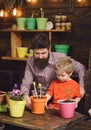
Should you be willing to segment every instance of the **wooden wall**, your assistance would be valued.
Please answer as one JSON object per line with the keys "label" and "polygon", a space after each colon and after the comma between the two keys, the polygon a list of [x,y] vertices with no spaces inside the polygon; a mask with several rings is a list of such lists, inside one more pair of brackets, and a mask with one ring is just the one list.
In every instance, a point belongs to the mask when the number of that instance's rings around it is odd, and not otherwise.
{"label": "wooden wall", "polygon": [[[40,17],[40,9],[41,7],[44,8],[45,13],[45,17],[48,17],[48,20],[53,22],[54,23],[55,16],[56,14],[60,14],[67,15],[68,19],[66,20],[72,22],[72,32],[57,33],[53,33],[52,44],[56,43],[60,43],[60,44],[64,42],[70,44],[70,46],[69,55],[73,58],[79,61],[85,65],[88,70],[89,47],[90,49],[91,47],[91,0],[82,0],[82,2],[80,3],[76,1],[78,0],[73,0],[72,6],[73,8],[73,10],[71,10],[69,0],[38,0],[38,3],[35,4],[33,3],[30,4],[25,2],[25,0],[22,0],[21,7],[20,5],[19,10],[23,11],[23,12],[22,16],[27,17],[31,17],[32,12],[35,11],[35,17]],[[15,76],[13,76],[15,80],[12,81],[11,86],[7,83],[6,84],[6,86],[3,86],[3,82],[2,84],[0,80],[0,86],[2,86],[2,89],[8,87],[6,88],[10,88],[14,86],[12,85],[16,82],[20,84],[23,76],[26,63],[27,62],[21,61],[14,61],[0,60],[0,70],[6,70],[11,70],[15,73],[17,72],[16,78]],[[8,33],[0,32],[0,57],[5,55],[8,54],[10,55],[10,33]],[[6,28],[10,28],[13,24],[16,24],[16,17],[14,17],[10,15],[9,17],[0,18],[0,29]],[[30,46],[31,36],[36,35],[33,33],[34,34],[28,33],[22,33],[23,37],[23,45],[26,46]],[[18,1],[18,4],[20,4],[20,0],[16,0]],[[6,79],[4,79],[3,81],[5,84],[6,80]],[[84,107],[80,107],[81,109]],[[51,49],[54,50],[54,48]],[[86,106],[89,107],[89,105]],[[87,112],[86,110],[85,114]],[[1,5],[1,0],[0,3]],[[82,109],[81,112],[83,111]]]}
{"label": "wooden wall", "polygon": [[[24,0],[22,0],[21,7],[20,5],[19,10],[22,10],[23,13],[22,16],[27,17],[31,17],[32,12],[35,11],[35,17],[40,17],[40,10],[41,6],[44,10],[45,12],[45,17],[48,17],[48,20],[53,22],[54,23],[55,16],[56,14],[60,14],[67,15],[68,19],[66,20],[72,22],[72,32],[62,33],[53,33],[53,36],[52,43],[60,43],[60,44],[64,42],[70,44],[70,48],[69,55],[82,63],[88,68],[88,62],[89,52],[89,48],[91,48],[91,0],[82,0],[82,2],[80,3],[76,1],[78,0],[73,0],[72,6],[73,8],[73,10],[71,10],[70,0],[39,0],[38,3],[28,3]],[[8,54],[10,54],[10,33],[1,33],[0,31],[0,56]],[[13,25],[11,24],[16,24],[16,17],[10,15],[9,17],[0,18],[0,28],[9,28]],[[25,33],[23,35],[23,44],[25,45],[29,45],[30,43],[30,35],[32,34]],[[7,68],[7,67],[6,63],[2,63],[4,62],[2,60],[0,63],[1,68],[3,66]],[[20,0],[18,0],[18,4],[16,5],[20,4]],[[10,61],[5,61],[5,62],[9,62]],[[1,1],[0,3],[1,5]],[[53,51],[53,48],[52,49]]]}
{"label": "wooden wall", "polygon": [[[32,12],[35,11],[35,17],[39,17],[40,15],[40,9],[41,7],[44,8],[45,13],[45,17],[48,17],[48,20],[53,22],[54,24],[54,16],[57,14],[63,14],[67,15],[68,19],[66,20],[72,22],[72,32],[68,33],[57,33],[53,35],[53,39],[52,42],[55,43],[59,43],[66,42],[70,44],[70,46],[71,46],[69,55],[73,56],[72,57],[86,65],[87,68],[88,66],[88,59],[89,49],[91,46],[91,8],[91,1],[89,0],[84,0],[80,3],[76,1],[78,0],[73,0],[73,10],[70,9],[70,4],[69,0],[39,0],[38,3],[27,3],[23,0],[23,1],[19,9],[23,11],[23,15],[21,16],[27,17],[31,17]],[[10,37],[9,33],[0,33],[0,51],[2,56],[5,53],[9,53],[10,47]],[[9,17],[5,18],[0,18],[0,28],[7,28],[11,27],[12,24],[16,24],[16,18],[10,15]],[[24,35],[24,44],[29,44],[28,38],[27,40],[27,35]]]}

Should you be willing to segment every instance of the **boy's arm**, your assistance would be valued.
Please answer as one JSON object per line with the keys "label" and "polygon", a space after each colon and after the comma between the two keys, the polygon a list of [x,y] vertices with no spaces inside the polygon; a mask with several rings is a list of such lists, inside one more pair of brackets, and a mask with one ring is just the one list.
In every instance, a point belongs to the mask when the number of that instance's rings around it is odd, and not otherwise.
{"label": "boy's arm", "polygon": [[47,104],[48,102],[51,98],[52,97],[48,94],[46,94],[47,100],[46,99],[46,104],[45,105],[47,109]]}

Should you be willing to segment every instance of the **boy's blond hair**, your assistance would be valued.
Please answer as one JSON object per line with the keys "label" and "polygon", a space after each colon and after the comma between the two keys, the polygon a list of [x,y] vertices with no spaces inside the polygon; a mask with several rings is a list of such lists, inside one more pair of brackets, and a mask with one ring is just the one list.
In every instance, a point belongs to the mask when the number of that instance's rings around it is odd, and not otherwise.
{"label": "boy's blond hair", "polygon": [[73,64],[70,58],[68,57],[63,57],[61,58],[62,57],[58,58],[58,59],[55,65],[55,69],[56,73],[61,74],[65,72],[65,73],[70,74],[73,72]]}

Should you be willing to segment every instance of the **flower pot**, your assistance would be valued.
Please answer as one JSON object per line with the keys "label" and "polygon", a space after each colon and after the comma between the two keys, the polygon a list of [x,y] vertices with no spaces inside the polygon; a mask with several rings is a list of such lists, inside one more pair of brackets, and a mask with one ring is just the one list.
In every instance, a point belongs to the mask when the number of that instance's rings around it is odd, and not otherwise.
{"label": "flower pot", "polygon": [[68,51],[70,46],[65,44],[55,44],[54,47],[56,52],[60,52],[63,53],[68,54]]}
{"label": "flower pot", "polygon": [[16,18],[18,29],[20,29],[24,30],[26,27],[26,18],[22,17],[17,17],[19,18]]}
{"label": "flower pot", "polygon": [[24,113],[25,106],[26,102],[25,100],[20,101],[9,99],[9,104],[10,112],[10,116],[15,117],[22,117]]}
{"label": "flower pot", "polygon": [[18,58],[25,58],[28,50],[28,47],[17,47],[16,50],[17,50],[17,54]]}
{"label": "flower pot", "polygon": [[6,92],[2,91],[0,91],[0,104],[4,103],[5,101],[6,96]]}
{"label": "flower pot", "polygon": [[5,104],[0,104],[0,112],[7,112],[7,105]]}
{"label": "flower pot", "polygon": [[8,107],[9,105],[9,101],[11,94],[12,96],[12,91],[10,91],[6,93],[6,100]]}
{"label": "flower pot", "polygon": [[37,18],[37,29],[40,30],[46,30],[47,24],[47,22],[48,18]]}
{"label": "flower pot", "polygon": [[9,107],[9,100],[10,98],[8,94],[6,94],[6,100]]}
{"label": "flower pot", "polygon": [[74,100],[70,102],[64,102],[64,100],[60,100],[58,101],[59,107],[60,116],[63,118],[72,118],[74,115],[74,113],[76,105],[76,101]]}
{"label": "flower pot", "polygon": [[26,18],[26,26],[28,30],[35,30],[36,26],[36,18]]}
{"label": "flower pot", "polygon": [[32,106],[32,113],[37,114],[41,114],[45,113],[45,106],[46,100],[46,96],[42,96],[42,98],[37,98],[33,96],[29,97],[31,98]]}

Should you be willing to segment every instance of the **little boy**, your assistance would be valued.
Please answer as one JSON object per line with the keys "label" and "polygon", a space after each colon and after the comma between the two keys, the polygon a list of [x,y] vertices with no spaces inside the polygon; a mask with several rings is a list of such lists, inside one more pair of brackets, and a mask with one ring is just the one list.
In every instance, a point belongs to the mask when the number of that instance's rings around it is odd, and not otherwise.
{"label": "little boy", "polygon": [[[76,108],[77,106],[79,101],[81,100],[80,87],[78,83],[72,79],[71,80],[71,76],[73,72],[73,65],[71,59],[67,57],[62,57],[64,58],[59,58],[55,65],[55,70],[57,79],[53,80],[47,91],[46,96],[47,96],[47,100],[46,107],[52,109],[58,109],[58,100],[69,99],[69,98],[71,99],[75,99],[76,101]],[[51,98],[53,98],[52,102],[47,106],[48,102]]]}

